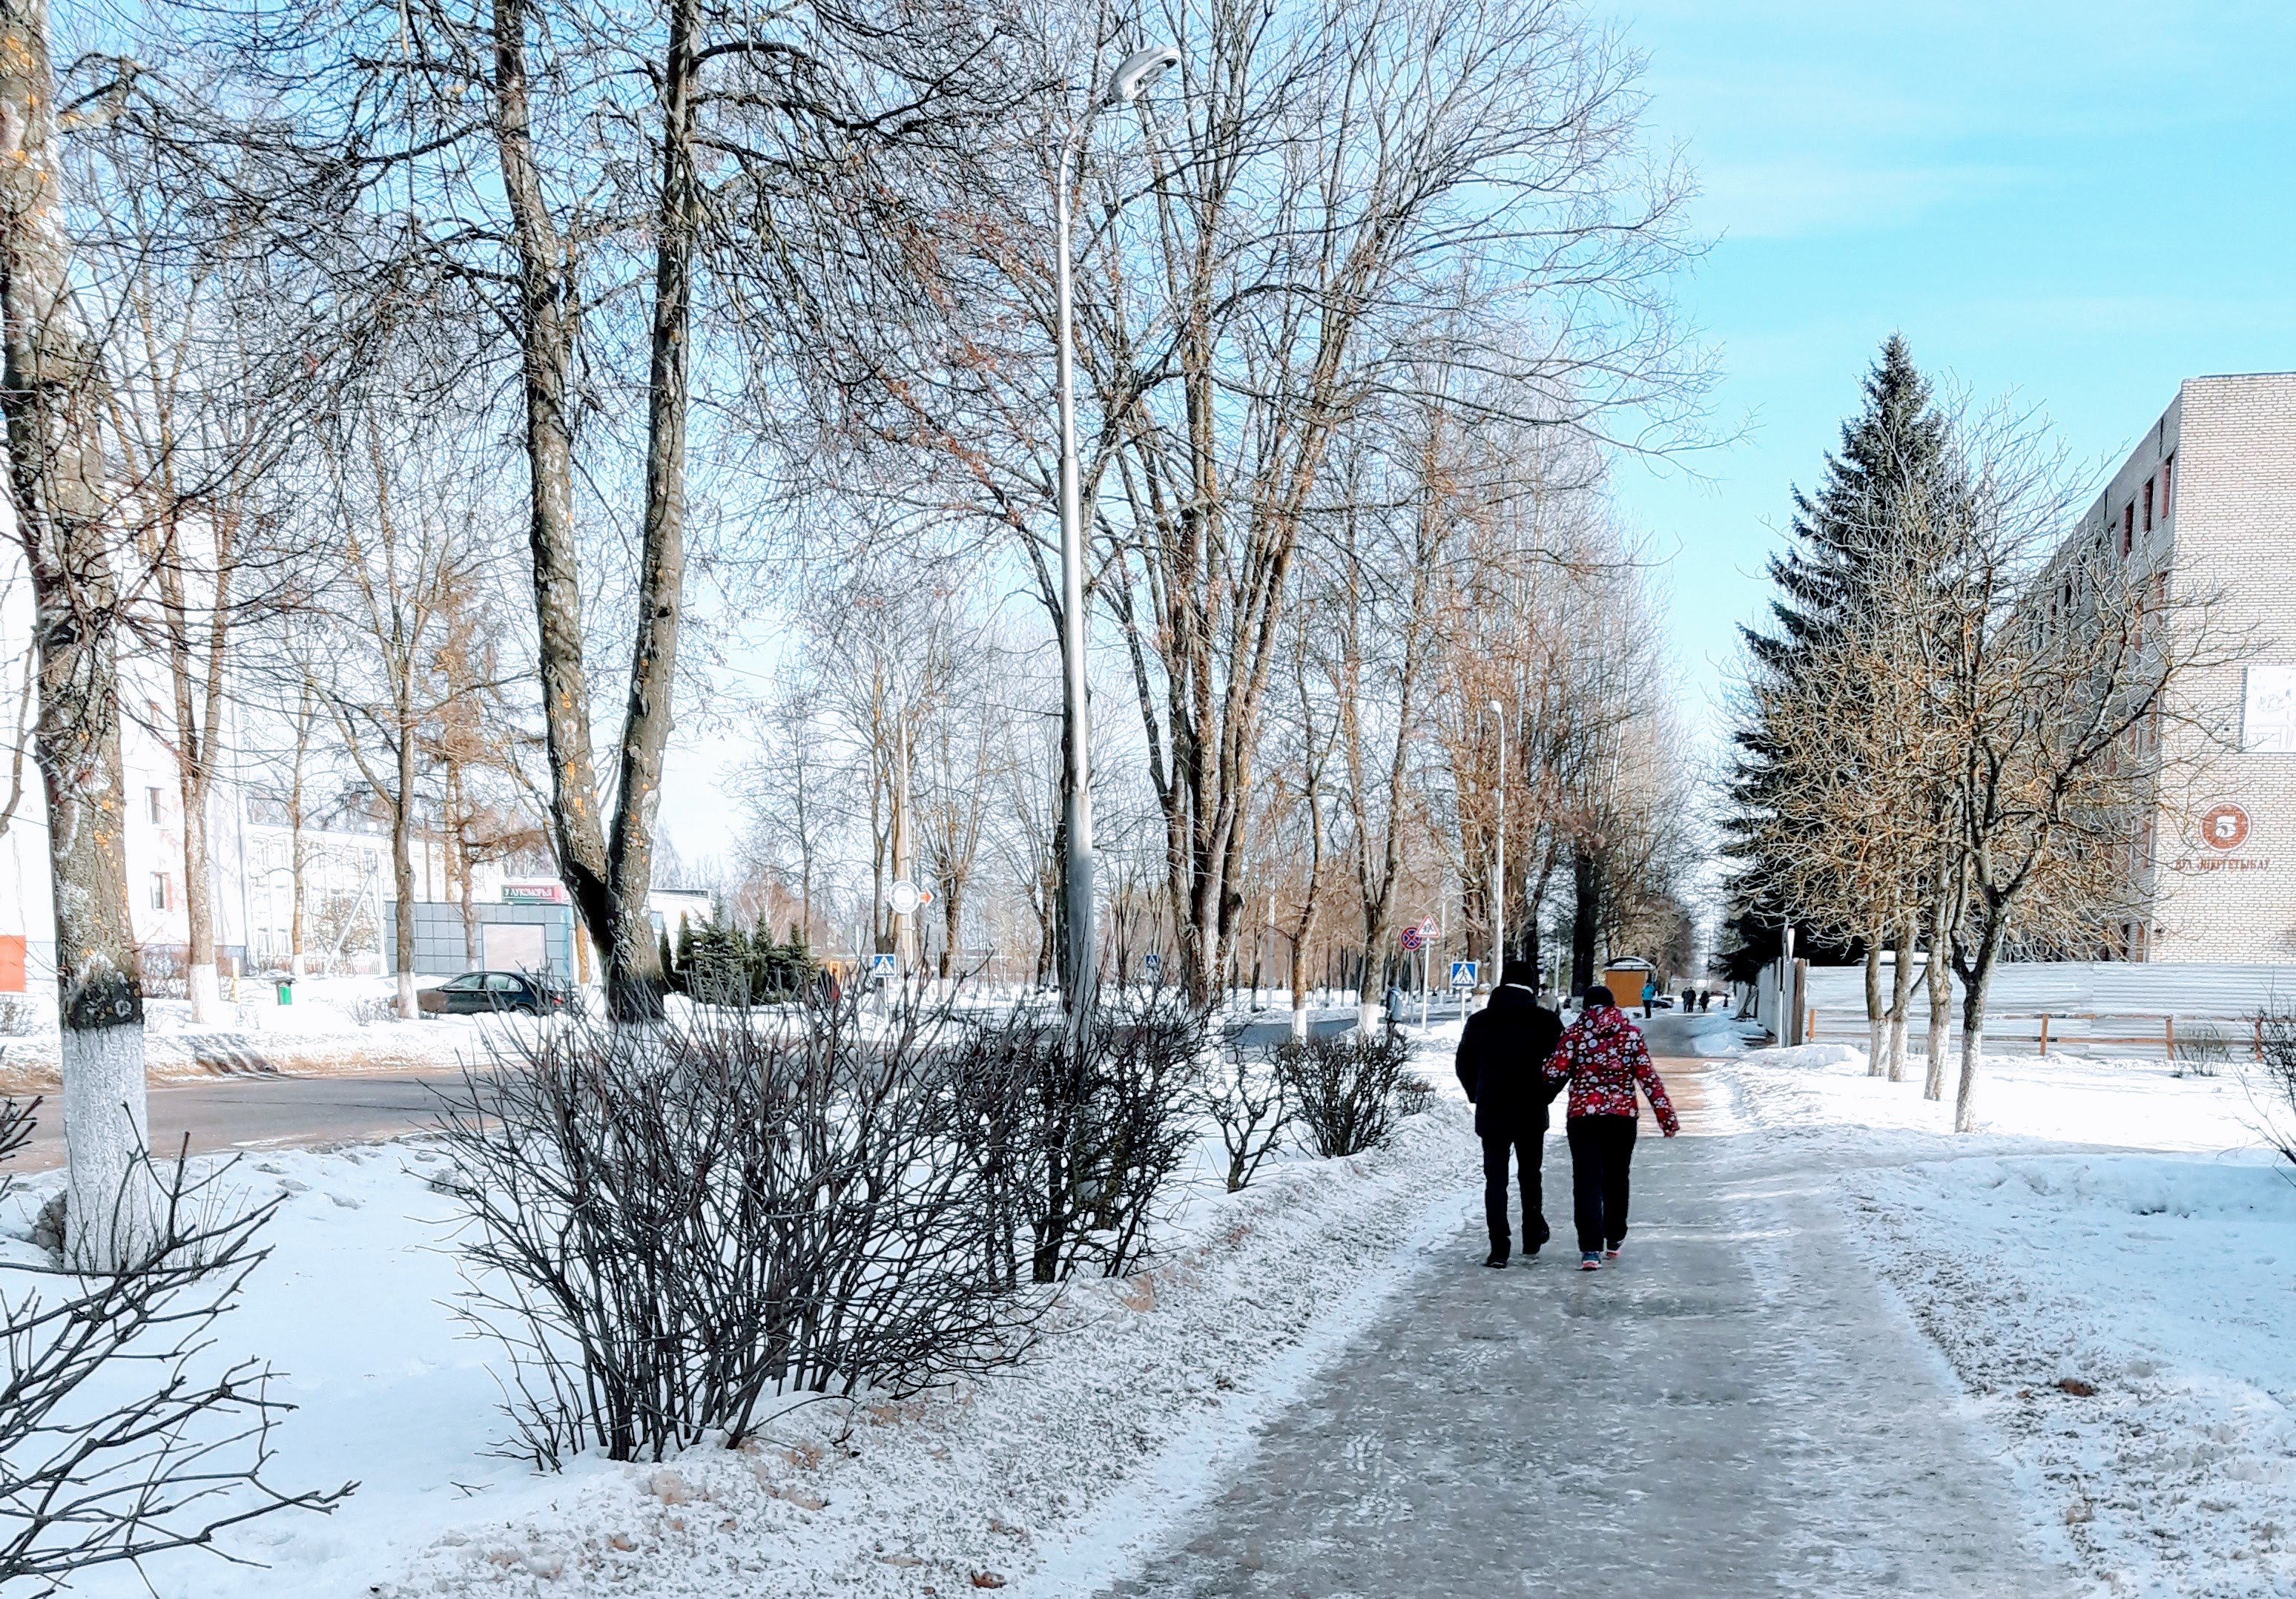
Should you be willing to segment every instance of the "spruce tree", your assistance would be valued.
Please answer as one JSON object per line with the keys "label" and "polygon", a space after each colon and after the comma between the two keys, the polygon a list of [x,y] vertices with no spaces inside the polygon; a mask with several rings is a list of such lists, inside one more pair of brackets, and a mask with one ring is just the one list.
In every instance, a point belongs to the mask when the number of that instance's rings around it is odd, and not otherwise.
{"label": "spruce tree", "polygon": [[[1787,545],[1767,563],[1775,588],[1768,628],[1742,627],[1757,689],[1795,683],[1816,645],[1856,625],[1866,598],[1882,578],[1871,530],[1884,522],[1891,506],[1935,488],[1941,474],[1950,472],[1948,421],[1935,408],[1931,383],[1915,365],[1903,336],[1891,334],[1862,383],[1864,406],[1842,426],[1841,449],[1826,457],[1820,484],[1813,494],[1795,489]],[[1785,914],[1771,890],[1777,871],[1751,840],[1747,822],[1775,808],[1781,746],[1757,716],[1738,729],[1730,789],[1736,819],[1729,826],[1728,852],[1738,864],[1730,879],[1731,912],[1723,931],[1724,964],[1730,978],[1746,982],[1780,954]],[[1802,947],[1797,952],[1821,961],[1855,957],[1855,947]]]}

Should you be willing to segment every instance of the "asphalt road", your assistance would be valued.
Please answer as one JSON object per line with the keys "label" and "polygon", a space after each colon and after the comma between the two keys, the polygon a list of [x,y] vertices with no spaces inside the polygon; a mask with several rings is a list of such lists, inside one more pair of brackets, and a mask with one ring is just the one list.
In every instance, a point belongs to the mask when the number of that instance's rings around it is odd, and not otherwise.
{"label": "asphalt road", "polygon": [[[171,1153],[188,1133],[192,1152],[370,1140],[394,1136],[428,1125],[438,1093],[455,1081],[451,1075],[401,1075],[372,1077],[260,1075],[152,1087],[149,1101],[153,1149]],[[12,1163],[19,1172],[51,1168],[62,1161],[60,1103],[53,1096],[42,1108],[32,1141]],[[1688,1017],[1662,1012],[1642,1025],[1654,1056],[1692,1058]],[[1274,1010],[1243,1023],[1230,1037],[1249,1048],[1273,1046],[1290,1035],[1290,1012]],[[1319,1037],[1345,1032],[1355,1025],[1355,1010],[1350,1005],[1313,1011],[1309,1024]],[[1430,1021],[1456,1016],[1457,1003],[1446,997],[1431,1003]]]}
{"label": "asphalt road", "polygon": [[[152,1086],[148,1095],[153,1150],[172,1154],[188,1133],[192,1152],[380,1139],[417,1129],[429,1122],[438,1093],[459,1080],[451,1076],[299,1077],[270,1075]],[[42,1107],[31,1143],[11,1164],[19,1171],[41,1170],[62,1164],[61,1099],[52,1095]]]}

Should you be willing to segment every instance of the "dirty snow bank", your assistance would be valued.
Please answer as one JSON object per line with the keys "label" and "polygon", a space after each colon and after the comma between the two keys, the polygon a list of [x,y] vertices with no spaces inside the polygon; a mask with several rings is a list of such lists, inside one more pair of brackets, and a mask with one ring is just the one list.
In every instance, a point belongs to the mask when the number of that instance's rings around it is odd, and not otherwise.
{"label": "dirty snow bank", "polygon": [[1767,1051],[1724,1069],[1753,1123],[1771,1136],[1826,1141],[1868,1158],[1841,1179],[1866,1250],[2044,1493],[2029,1512],[2061,1532],[2106,1590],[2116,1595],[2284,1595],[2296,1586],[2296,1350],[2285,1331],[2296,1306],[2296,1184],[2259,1142],[2259,1116],[2240,1077],[2174,1079],[2162,1064],[2015,1057],[1988,1061],[1980,1135],[1954,1138],[1949,1107],[1922,1101],[1919,1085],[1866,1078],[1861,1051],[1848,1062],[1794,1065]]}

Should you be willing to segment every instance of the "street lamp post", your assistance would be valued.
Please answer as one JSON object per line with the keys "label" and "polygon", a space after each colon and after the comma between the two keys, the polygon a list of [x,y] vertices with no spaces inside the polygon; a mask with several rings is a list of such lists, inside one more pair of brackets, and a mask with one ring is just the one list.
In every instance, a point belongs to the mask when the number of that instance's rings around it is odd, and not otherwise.
{"label": "street lamp post", "polygon": [[1506,873],[1505,864],[1506,728],[1502,704],[1495,699],[1488,703],[1498,730],[1498,757],[1496,842],[1493,900],[1492,987],[1494,992],[1500,984],[1505,964]]}
{"label": "street lamp post", "polygon": [[[1086,620],[1079,480],[1074,414],[1070,192],[1073,169],[1091,126],[1089,113],[1064,142],[1055,177],[1056,341],[1063,668],[1063,726],[1066,746],[1065,844],[1062,889],[1068,937],[1062,975],[1063,994],[1073,1022],[1080,1025],[1089,1008],[1095,970],[1094,850],[1092,838],[1086,666]],[[1128,103],[1181,59],[1177,50],[1166,45],[1136,52],[1120,62],[1095,106]]]}

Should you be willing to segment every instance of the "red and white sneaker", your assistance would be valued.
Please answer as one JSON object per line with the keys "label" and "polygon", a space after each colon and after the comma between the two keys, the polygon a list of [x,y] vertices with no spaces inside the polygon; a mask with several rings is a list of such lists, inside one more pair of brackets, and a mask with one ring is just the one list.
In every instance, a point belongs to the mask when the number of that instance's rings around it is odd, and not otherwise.
{"label": "red and white sneaker", "polygon": [[1579,1267],[1580,1271],[1593,1271],[1600,1269],[1601,1259],[1596,1253],[1590,1251],[1581,1253]]}
{"label": "red and white sneaker", "polygon": [[1620,1258],[1620,1247],[1612,1247],[1603,1250],[1603,1259],[1606,1261],[1617,1261]]}

